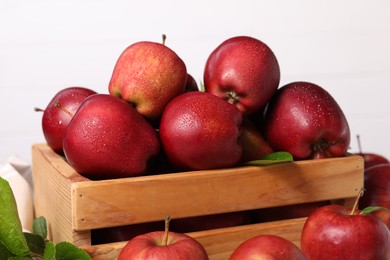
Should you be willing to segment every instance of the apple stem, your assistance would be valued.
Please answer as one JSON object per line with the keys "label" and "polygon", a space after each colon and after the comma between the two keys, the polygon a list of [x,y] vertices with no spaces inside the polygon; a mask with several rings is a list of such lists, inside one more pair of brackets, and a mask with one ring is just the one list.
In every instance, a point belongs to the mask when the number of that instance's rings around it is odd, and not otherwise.
{"label": "apple stem", "polygon": [[166,39],[166,35],[164,34],[162,34],[162,44],[165,45]]}
{"label": "apple stem", "polygon": [[74,115],[68,110],[59,103],[59,101],[55,101],[54,104],[54,106],[58,107],[63,111],[70,117],[72,118]]}
{"label": "apple stem", "polygon": [[163,245],[166,246],[168,245],[169,229],[169,224],[171,219],[169,215],[167,214],[165,217],[165,231],[164,236]]}
{"label": "apple stem", "polygon": [[238,95],[233,91],[229,91],[227,94],[227,101],[232,104],[234,104],[240,101],[238,100],[240,99]]}
{"label": "apple stem", "polygon": [[356,210],[358,206],[358,203],[361,197],[363,196],[365,189],[362,187],[359,191],[358,195],[357,196],[352,209],[350,213],[350,215],[354,215]]}
{"label": "apple stem", "polygon": [[360,140],[360,136],[359,133],[356,137],[357,139],[358,149],[359,153],[362,153],[361,141]]}
{"label": "apple stem", "polygon": [[36,107],[34,107],[34,111],[37,112],[43,112],[46,110]]}

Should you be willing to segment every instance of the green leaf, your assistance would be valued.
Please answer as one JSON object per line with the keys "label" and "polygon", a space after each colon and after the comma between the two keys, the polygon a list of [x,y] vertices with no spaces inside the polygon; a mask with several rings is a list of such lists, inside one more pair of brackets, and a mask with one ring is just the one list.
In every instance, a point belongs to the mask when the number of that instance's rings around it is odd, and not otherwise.
{"label": "green leaf", "polygon": [[47,238],[47,226],[46,219],[42,216],[35,218],[33,222],[33,234],[40,235],[45,241]]}
{"label": "green leaf", "polygon": [[24,235],[20,219],[18,214],[17,207],[14,195],[12,190],[8,182],[4,179],[0,177],[0,236],[0,240],[6,248],[16,256],[27,256],[30,252],[27,242]]}
{"label": "green leaf", "polygon": [[60,242],[55,246],[56,252],[56,256],[55,256],[57,260],[72,260],[76,259],[81,260],[90,260],[91,258],[86,252],[72,244],[68,242]]}
{"label": "green leaf", "polygon": [[362,215],[366,215],[376,211],[383,210],[389,212],[390,212],[390,210],[386,208],[378,206],[370,206],[365,208],[358,214]]}
{"label": "green leaf", "polygon": [[56,250],[55,245],[54,243],[49,241],[46,245],[46,247],[44,253],[43,260],[55,260],[56,258]]}
{"label": "green leaf", "polygon": [[14,256],[7,259],[8,260],[31,260],[34,258],[27,256]]}
{"label": "green leaf", "polygon": [[0,259],[7,259],[15,255],[12,253],[0,242]]}
{"label": "green leaf", "polygon": [[255,160],[247,162],[243,165],[256,166],[261,166],[266,165],[283,162],[291,162],[293,161],[293,157],[290,153],[281,151],[283,152],[274,152],[269,154],[265,156],[259,160]]}
{"label": "green leaf", "polygon": [[35,254],[40,254],[41,256],[44,252],[45,246],[45,241],[42,236],[36,234],[28,233],[24,233],[25,237],[31,252]]}

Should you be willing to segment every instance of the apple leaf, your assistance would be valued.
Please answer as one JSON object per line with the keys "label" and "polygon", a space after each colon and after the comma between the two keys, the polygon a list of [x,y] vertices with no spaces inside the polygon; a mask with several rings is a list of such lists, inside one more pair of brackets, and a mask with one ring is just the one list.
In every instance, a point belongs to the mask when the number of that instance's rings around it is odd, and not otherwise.
{"label": "apple leaf", "polygon": [[56,243],[55,249],[56,253],[55,255],[55,259],[68,260],[72,260],[76,259],[81,260],[90,260],[91,258],[86,252],[72,244],[68,242],[61,242],[57,244]]}
{"label": "apple leaf", "polygon": [[43,260],[55,260],[56,258],[56,253],[55,244],[53,242],[49,241],[48,243],[47,241],[46,247],[44,251]]}
{"label": "apple leaf", "polygon": [[358,214],[363,215],[367,215],[371,213],[376,211],[383,210],[389,212],[390,212],[390,210],[386,208],[378,206],[370,206],[365,208]]}
{"label": "apple leaf", "polygon": [[0,242],[12,253],[17,256],[24,256],[29,255],[30,251],[26,240],[24,235],[20,219],[18,214],[17,207],[14,195],[12,190],[8,182],[4,179],[0,177],[0,238]]}
{"label": "apple leaf", "polygon": [[274,152],[267,155],[258,160],[255,160],[247,162],[243,165],[254,166],[261,166],[266,165],[283,162],[291,162],[293,161],[293,157],[290,153],[281,151],[282,152]]}
{"label": "apple leaf", "polygon": [[52,260],[72,260],[76,259],[81,260],[90,260],[91,258],[86,252],[72,244],[67,242],[62,242],[55,244],[50,241],[46,241],[47,233],[47,228],[46,219],[42,217],[35,218],[33,222],[33,233],[23,232],[14,195],[8,181],[0,177],[0,259],[17,260],[26,260],[37,259]]}
{"label": "apple leaf", "polygon": [[33,224],[33,234],[34,234],[41,236],[45,241],[47,237],[47,225],[46,220],[45,218],[41,216],[34,219]]}
{"label": "apple leaf", "polygon": [[8,259],[13,256],[15,255],[12,253],[0,242],[0,259]]}
{"label": "apple leaf", "polygon": [[45,246],[45,242],[42,236],[36,234],[28,233],[25,232],[24,235],[25,237],[31,252],[35,254],[36,254],[40,255],[44,253]]}

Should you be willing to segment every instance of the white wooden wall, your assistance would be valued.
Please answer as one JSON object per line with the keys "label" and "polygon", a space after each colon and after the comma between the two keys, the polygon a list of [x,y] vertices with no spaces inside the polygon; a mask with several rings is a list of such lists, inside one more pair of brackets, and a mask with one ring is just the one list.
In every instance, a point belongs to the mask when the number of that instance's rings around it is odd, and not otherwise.
{"label": "white wooden wall", "polygon": [[162,32],[167,34],[167,45],[176,51],[186,62],[188,70],[198,81],[202,79],[204,64],[211,51],[224,40],[232,36],[247,35],[255,37],[265,42],[273,49],[280,63],[282,76],[281,85],[298,80],[312,81],[326,88],[338,102],[347,116],[352,132],[351,152],[358,150],[355,135],[361,134],[363,150],[390,156],[390,1],[340,0],[320,1],[289,0],[273,1],[255,0],[251,1],[209,0],[185,1],[175,0],[153,1],[77,0],[0,0],[0,164],[13,154],[27,161],[31,160],[30,149],[32,144],[44,141],[41,129],[41,114],[32,110],[36,106],[44,108],[53,95],[61,89],[70,86],[85,86],[102,93],[108,93],[107,86],[116,60],[123,49],[134,42],[143,40],[160,41]]}

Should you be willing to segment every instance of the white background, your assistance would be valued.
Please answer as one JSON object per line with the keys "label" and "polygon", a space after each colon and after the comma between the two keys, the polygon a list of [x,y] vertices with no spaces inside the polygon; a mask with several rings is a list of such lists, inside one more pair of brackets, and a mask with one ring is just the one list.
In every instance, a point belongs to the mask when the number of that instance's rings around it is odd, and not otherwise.
{"label": "white background", "polygon": [[245,35],[256,37],[269,45],[277,56],[281,69],[281,85],[298,80],[311,81],[322,86],[332,94],[347,116],[352,132],[351,151],[357,151],[356,135],[361,134],[363,149],[390,157],[390,119],[388,115],[390,111],[390,1],[337,0],[325,1],[254,1],[213,1],[209,0],[187,1],[174,0],[156,1],[72,0],[0,0],[0,163],[4,163],[9,156],[14,155],[31,162],[31,144],[44,141],[41,129],[41,114],[33,111],[35,106],[44,108],[55,93],[68,86],[85,86],[101,93],[108,93],[107,87],[115,62],[122,51],[129,45],[137,41],[160,41],[162,32],[167,35],[167,45],[176,51],[186,63],[188,70],[198,81],[202,80],[204,64],[211,51],[224,40],[232,36]]}

